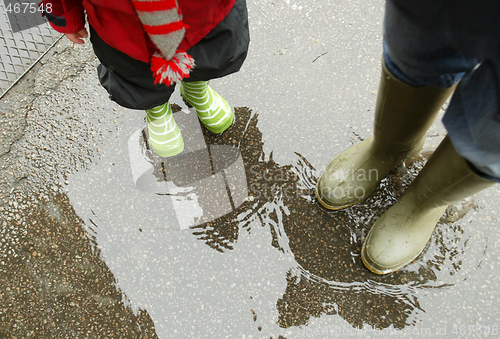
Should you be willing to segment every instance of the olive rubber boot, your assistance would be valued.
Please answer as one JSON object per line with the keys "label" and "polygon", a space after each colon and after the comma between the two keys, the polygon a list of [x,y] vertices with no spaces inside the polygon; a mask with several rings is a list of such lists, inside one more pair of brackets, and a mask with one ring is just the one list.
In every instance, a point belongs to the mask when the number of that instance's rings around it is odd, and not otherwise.
{"label": "olive rubber boot", "polygon": [[494,182],[479,176],[472,170],[466,160],[456,152],[450,140],[447,136],[437,148],[417,177],[403,194],[400,199],[379,218],[370,230],[364,242],[361,253],[362,261],[368,269],[377,274],[385,274],[393,272],[403,267],[411,262],[422,252],[429,240],[437,223],[449,204],[459,201],[484,189],[494,184]]}
{"label": "olive rubber boot", "polygon": [[215,134],[219,134],[223,132],[232,125],[234,118],[234,114],[231,108],[225,100],[209,86],[208,81],[185,82],[183,81],[180,86],[181,95],[186,100],[188,104],[194,107],[200,120],[208,130]]}
{"label": "olive rubber boot", "polygon": [[376,106],[374,122],[374,135],[339,154],[330,162],[316,184],[315,192],[319,202],[328,209],[336,210],[348,207],[361,201],[370,195],[388,173],[406,158],[418,152],[423,146],[426,131],[432,124],[441,107],[453,91],[455,86],[449,88],[415,87],[407,85],[396,79],[386,68],[382,61],[382,72]]}
{"label": "olive rubber boot", "polygon": [[169,102],[152,109],[146,111],[146,119],[148,127],[149,142],[154,152],[161,157],[170,157],[181,153],[184,149],[184,143],[181,132],[174,119]]}

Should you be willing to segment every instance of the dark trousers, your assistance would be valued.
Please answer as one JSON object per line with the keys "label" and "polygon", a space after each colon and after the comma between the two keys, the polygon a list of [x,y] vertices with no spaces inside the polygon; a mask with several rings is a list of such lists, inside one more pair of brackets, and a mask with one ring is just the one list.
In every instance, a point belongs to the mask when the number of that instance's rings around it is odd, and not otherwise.
{"label": "dark trousers", "polygon": [[[110,99],[127,108],[145,110],[167,103],[176,86],[167,86],[163,84],[154,84],[154,78],[150,68],[150,64],[134,59],[106,44],[98,35],[92,27],[90,27],[90,39],[96,55],[102,63],[97,67],[100,84],[109,92]],[[219,78],[238,71],[246,58],[249,44],[248,14],[245,0],[237,0],[230,12],[212,31],[199,42],[187,51],[195,60],[195,67],[191,70],[190,75],[185,81],[207,81],[211,79]]]}

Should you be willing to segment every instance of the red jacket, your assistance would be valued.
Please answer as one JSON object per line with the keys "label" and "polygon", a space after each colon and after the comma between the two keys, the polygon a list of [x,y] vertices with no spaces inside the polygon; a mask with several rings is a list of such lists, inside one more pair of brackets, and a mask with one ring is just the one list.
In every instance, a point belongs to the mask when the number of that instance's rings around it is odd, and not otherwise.
{"label": "red jacket", "polygon": [[[43,0],[45,11],[52,27],[60,33],[75,33],[84,28],[85,21],[84,10],[86,13],[90,24],[104,41],[111,46],[140,61],[149,62],[152,54],[157,49],[147,36],[132,4],[131,0]],[[220,23],[232,8],[236,0],[177,0],[183,16],[183,23],[187,26],[185,36],[179,47],[182,50],[187,50],[198,42]]]}

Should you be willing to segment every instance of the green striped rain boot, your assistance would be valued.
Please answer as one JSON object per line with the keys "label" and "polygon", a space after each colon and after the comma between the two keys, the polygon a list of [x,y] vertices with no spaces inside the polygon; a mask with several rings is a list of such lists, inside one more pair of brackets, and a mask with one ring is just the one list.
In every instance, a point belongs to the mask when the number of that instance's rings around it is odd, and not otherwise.
{"label": "green striped rain boot", "polygon": [[162,157],[170,157],[181,153],[184,149],[184,142],[180,130],[175,121],[172,112],[169,101],[167,103],[146,111],[147,115],[146,117],[149,135],[149,143],[156,154]]}
{"label": "green striped rain boot", "polygon": [[222,133],[231,126],[234,120],[234,114],[231,108],[225,100],[209,86],[208,81],[185,82],[183,81],[180,86],[181,95],[186,100],[188,104],[194,107],[200,120],[207,129],[213,133],[218,134]]}

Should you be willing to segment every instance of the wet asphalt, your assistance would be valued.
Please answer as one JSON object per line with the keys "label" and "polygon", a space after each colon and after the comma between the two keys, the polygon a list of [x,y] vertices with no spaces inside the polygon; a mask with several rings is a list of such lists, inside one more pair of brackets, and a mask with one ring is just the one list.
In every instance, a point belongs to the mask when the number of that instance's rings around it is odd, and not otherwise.
{"label": "wet asphalt", "polygon": [[364,236],[377,217],[393,204],[422,167],[428,154],[446,134],[439,119],[430,127],[423,155],[394,170],[368,200],[342,211],[328,212],[319,206],[313,195],[314,184],[328,162],[342,150],[370,136],[380,68],[383,1],[347,1],[333,4],[322,1],[249,1],[251,43],[249,55],[241,71],[210,83],[235,109],[237,120],[230,130],[217,137],[201,127],[194,112],[184,105],[177,90],[172,99],[187,148],[182,154],[170,159],[157,158],[148,147],[143,112],[124,109],[109,100],[96,75],[97,62],[89,43],[77,47],[63,39],[0,102],[0,306],[0,338],[337,338],[362,337],[457,338],[498,337],[500,328],[499,285],[500,266],[499,187],[493,187],[453,206],[439,224],[424,253],[406,268],[386,276],[374,275],[363,267],[359,254]]}

